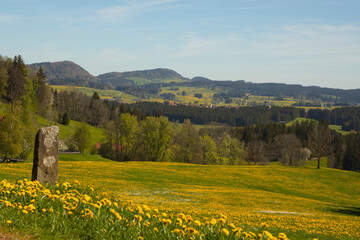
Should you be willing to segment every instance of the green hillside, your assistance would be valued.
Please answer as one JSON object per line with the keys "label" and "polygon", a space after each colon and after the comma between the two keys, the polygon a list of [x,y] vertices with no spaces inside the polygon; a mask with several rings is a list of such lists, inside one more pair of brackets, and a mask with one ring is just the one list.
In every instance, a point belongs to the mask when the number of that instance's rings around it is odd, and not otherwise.
{"label": "green hillside", "polygon": [[[63,181],[78,181],[82,184],[94,186],[101,191],[105,191],[122,200],[131,200],[135,202],[172,211],[182,211],[191,213],[196,216],[209,216],[217,214],[225,214],[238,224],[244,227],[256,226],[260,227],[264,225],[273,233],[285,232],[289,239],[360,239],[359,211],[360,193],[360,174],[356,173],[324,168],[317,170],[312,162],[303,167],[286,167],[278,165],[262,166],[213,166],[172,163],[134,162],[115,162],[103,159],[97,156],[85,155],[72,155],[60,154],[59,179]],[[13,164],[1,164],[0,179],[8,179],[12,181],[31,177],[32,162]]]}

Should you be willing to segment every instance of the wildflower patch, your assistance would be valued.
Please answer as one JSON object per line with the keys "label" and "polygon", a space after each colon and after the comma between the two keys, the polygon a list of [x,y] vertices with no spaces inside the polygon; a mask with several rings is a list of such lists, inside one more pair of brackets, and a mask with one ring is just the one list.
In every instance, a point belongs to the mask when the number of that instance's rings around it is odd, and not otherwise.
{"label": "wildflower patch", "polygon": [[51,234],[52,238],[95,239],[270,239],[274,240],[287,239],[285,232],[275,236],[269,232],[262,229],[247,231],[228,220],[226,216],[222,215],[217,218],[197,217],[182,213],[160,211],[156,208],[151,208],[146,205],[137,205],[130,202],[116,201],[104,193],[100,194],[88,187],[81,188],[78,183],[57,183],[53,186],[45,186],[36,181],[31,181],[24,179],[13,184],[4,179],[0,183],[0,224],[15,227],[19,229],[28,229],[32,233],[42,237]]}

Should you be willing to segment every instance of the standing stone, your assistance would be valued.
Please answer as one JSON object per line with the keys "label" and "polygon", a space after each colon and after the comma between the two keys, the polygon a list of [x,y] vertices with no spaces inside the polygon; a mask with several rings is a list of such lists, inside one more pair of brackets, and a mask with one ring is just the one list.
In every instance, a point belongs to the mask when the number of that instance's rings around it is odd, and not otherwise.
{"label": "standing stone", "polygon": [[58,177],[58,157],[59,135],[59,126],[51,126],[49,127],[41,128],[36,135],[35,142],[34,154],[32,176],[32,180],[38,180],[41,184],[48,183],[52,184],[56,182]]}

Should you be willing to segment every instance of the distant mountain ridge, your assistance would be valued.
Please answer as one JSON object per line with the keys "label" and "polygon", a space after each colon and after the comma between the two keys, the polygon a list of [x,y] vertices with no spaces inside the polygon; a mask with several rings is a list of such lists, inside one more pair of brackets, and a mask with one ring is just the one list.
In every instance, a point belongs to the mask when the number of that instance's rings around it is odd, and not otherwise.
{"label": "distant mountain ridge", "polygon": [[90,85],[92,86],[96,83],[113,85],[115,87],[120,84],[120,85],[126,82],[132,81],[131,78],[135,78],[144,79],[149,81],[149,83],[154,82],[162,82],[169,79],[174,79],[189,80],[173,70],[164,68],[159,68],[147,70],[143,70],[123,72],[113,72],[102,74],[98,76],[94,76],[77,64],[73,62],[69,61],[61,61],[59,62],[48,62],[36,63],[27,65],[29,69],[37,69],[41,66],[44,70],[47,77],[48,82],[52,84],[77,85],[83,86]]}
{"label": "distant mountain ridge", "polygon": [[[180,86],[197,87],[211,89],[221,89],[220,93],[214,94],[214,97],[221,99],[230,100],[230,98],[240,98],[249,94],[254,95],[278,97],[280,100],[284,97],[293,97],[297,99],[305,99],[315,101],[320,101],[333,102],[337,104],[350,103],[355,105],[360,104],[360,89],[347,90],[328,88],[324,88],[313,86],[309,87],[305,87],[301,85],[277,83],[257,83],[247,82],[243,80],[235,81],[216,81],[201,76],[190,79],[184,77],[173,70],[164,68],[123,72],[112,72],[93,76],[83,68],[75,63],[70,61],[63,61],[59,62],[49,62],[37,63],[28,65],[29,68],[36,69],[41,66],[44,70],[50,84],[59,85],[68,85],[81,86],[102,89],[114,89],[126,91],[131,94],[142,97],[146,94],[158,94],[161,90],[160,82],[163,87],[176,85]],[[170,82],[178,82],[176,84]]]}

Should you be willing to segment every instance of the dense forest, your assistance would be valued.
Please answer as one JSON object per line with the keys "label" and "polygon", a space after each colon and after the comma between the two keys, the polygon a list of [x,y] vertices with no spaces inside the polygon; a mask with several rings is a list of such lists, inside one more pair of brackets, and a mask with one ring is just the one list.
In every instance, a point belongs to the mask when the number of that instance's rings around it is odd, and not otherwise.
{"label": "dense forest", "polygon": [[[329,167],[356,171],[360,171],[360,133],[353,133],[342,135],[329,129],[328,123],[338,124],[356,130],[356,121],[359,117],[359,107],[338,108],[331,111],[321,110],[311,110],[306,113],[303,109],[290,107],[268,107],[264,106],[233,108],[223,107],[209,108],[185,105],[171,105],[167,103],[140,102],[133,104],[123,104],[113,101],[102,101],[96,91],[91,98],[79,92],[52,91],[46,80],[46,76],[42,68],[28,70],[20,55],[13,59],[0,57],[0,97],[7,107],[0,121],[0,153],[5,158],[9,157],[26,159],[32,151],[34,135],[38,126],[36,115],[40,115],[60,124],[69,124],[70,120],[82,121],[81,125],[77,127],[72,137],[65,141],[69,149],[76,149],[82,152],[89,151],[117,161],[173,161],[202,164],[267,164],[272,161],[278,161],[285,165],[296,166],[311,158],[318,159],[319,167],[322,158],[327,157]],[[88,124],[103,128],[105,138],[98,148],[89,144],[90,133]],[[285,124],[299,117],[307,117],[320,121],[310,120]],[[216,127],[200,128],[193,124],[210,124],[220,124]]]}
{"label": "dense forest", "polygon": [[307,114],[307,117],[311,119],[320,120],[324,120],[333,125],[341,125],[343,130],[345,131],[349,131],[353,130],[356,131],[360,131],[360,108],[358,107],[343,107],[341,108],[336,108],[332,110],[310,109]]}
{"label": "dense forest", "polygon": [[245,107],[237,108],[223,107],[209,108],[185,105],[183,104],[171,105],[166,102],[163,104],[155,102],[145,102],[143,101],[127,105],[131,108],[135,108],[139,109],[145,114],[154,116],[161,115],[167,116],[170,121],[177,122],[175,121],[182,122],[186,119],[190,119],[191,122],[197,124],[206,124],[215,123],[226,124],[230,126],[245,126],[255,124],[262,124],[272,122],[281,122],[279,121],[288,122],[300,117],[305,117],[305,110],[300,108],[286,107],[279,107],[275,106],[271,107],[263,106]]}

